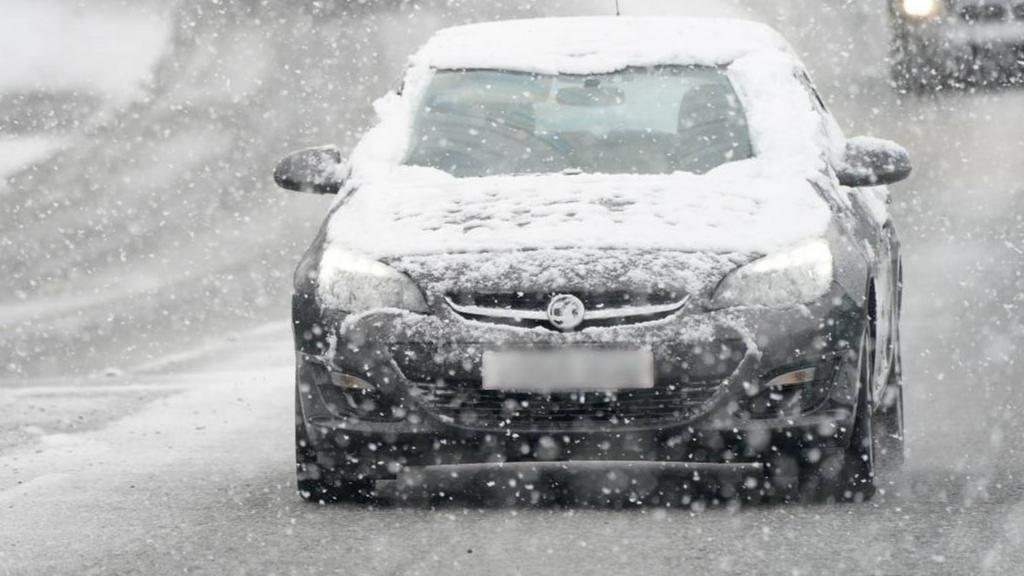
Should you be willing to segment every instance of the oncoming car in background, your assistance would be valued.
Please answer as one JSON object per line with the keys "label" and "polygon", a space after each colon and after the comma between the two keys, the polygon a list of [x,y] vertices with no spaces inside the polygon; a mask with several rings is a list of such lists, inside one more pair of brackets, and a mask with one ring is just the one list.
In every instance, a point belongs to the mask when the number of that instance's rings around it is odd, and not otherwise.
{"label": "oncoming car in background", "polygon": [[1024,74],[1024,0],[888,0],[893,33],[892,74],[897,86],[904,90],[919,91],[955,83],[989,84],[1019,82]]}
{"label": "oncoming car in background", "polygon": [[581,18],[496,22],[443,30],[413,57],[401,89],[376,103],[380,120],[345,162],[334,146],[305,150],[283,159],[274,180],[286,189],[339,195],[323,227],[296,270],[293,310],[297,357],[296,432],[299,491],[310,501],[335,501],[373,493],[375,480],[392,479],[409,468],[488,464],[533,473],[578,462],[627,463],[661,474],[739,473],[751,494],[796,499],[861,500],[874,494],[876,468],[903,458],[899,330],[901,268],[898,239],[886,208],[886,185],[910,173],[907,151],[884,140],[844,137],[788,44],[770,28],[740,20]]}

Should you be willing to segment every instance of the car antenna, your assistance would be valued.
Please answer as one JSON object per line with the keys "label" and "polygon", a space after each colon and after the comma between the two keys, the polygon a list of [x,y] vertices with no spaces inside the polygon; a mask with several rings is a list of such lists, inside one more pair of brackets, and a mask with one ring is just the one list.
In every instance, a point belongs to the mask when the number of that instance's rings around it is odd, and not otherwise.
{"label": "car antenna", "polygon": [[620,4],[620,0],[615,0],[616,16],[621,16]]}

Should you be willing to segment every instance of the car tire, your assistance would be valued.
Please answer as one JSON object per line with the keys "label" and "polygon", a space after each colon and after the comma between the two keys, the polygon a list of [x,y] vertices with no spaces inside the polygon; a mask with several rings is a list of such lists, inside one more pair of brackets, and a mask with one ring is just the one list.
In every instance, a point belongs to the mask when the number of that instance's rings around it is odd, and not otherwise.
{"label": "car tire", "polygon": [[874,451],[877,468],[881,470],[897,470],[903,465],[905,458],[904,419],[904,389],[895,370],[874,418]]}
{"label": "car tire", "polygon": [[372,499],[374,492],[374,482],[369,480],[353,480],[342,478],[332,470],[323,467],[318,461],[317,452],[310,438],[304,418],[302,414],[298,387],[296,387],[295,409],[296,413],[295,425],[297,490],[301,498],[309,502],[325,504],[353,501],[366,501]]}
{"label": "car tire", "polygon": [[826,500],[841,502],[857,502],[869,500],[875,493],[875,430],[873,408],[870,397],[874,379],[876,355],[874,343],[876,342],[874,320],[869,320],[869,328],[864,332],[858,356],[858,371],[859,375],[858,398],[850,443],[837,461],[840,465],[839,473],[835,477],[833,482],[827,482],[823,495]]}
{"label": "car tire", "polygon": [[[897,316],[892,328],[895,353],[886,388],[880,400],[874,417],[875,425],[875,455],[877,467],[882,471],[898,470],[905,462],[905,434],[902,344],[899,321],[899,315],[902,309],[902,287],[896,293],[896,306]],[[903,287],[903,268],[901,263],[898,269],[898,286]]]}
{"label": "car tire", "polygon": [[[866,380],[862,379],[858,396],[858,402],[850,444],[843,453],[842,468],[836,483],[825,493],[826,499],[841,502],[858,502],[870,500],[876,492],[875,477],[876,466],[875,451],[875,421],[871,403],[869,399],[870,377]],[[873,351],[869,345],[867,352],[871,357],[869,370],[873,370]]]}

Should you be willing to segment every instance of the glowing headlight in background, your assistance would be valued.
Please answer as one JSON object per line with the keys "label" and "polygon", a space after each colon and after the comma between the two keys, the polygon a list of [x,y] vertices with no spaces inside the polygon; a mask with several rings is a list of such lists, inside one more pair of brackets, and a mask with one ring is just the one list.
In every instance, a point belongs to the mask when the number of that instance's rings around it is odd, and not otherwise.
{"label": "glowing headlight in background", "polygon": [[916,17],[929,17],[938,14],[942,7],[942,0],[902,0],[902,5],[904,13],[909,16]]}

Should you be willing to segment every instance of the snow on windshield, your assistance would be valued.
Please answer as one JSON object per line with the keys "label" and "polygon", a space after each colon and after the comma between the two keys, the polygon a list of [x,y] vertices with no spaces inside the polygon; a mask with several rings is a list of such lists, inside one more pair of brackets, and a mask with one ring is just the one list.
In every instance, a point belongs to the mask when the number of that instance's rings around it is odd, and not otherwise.
{"label": "snow on windshield", "polygon": [[[637,18],[617,20],[591,19],[564,19],[571,38],[621,37],[623,44],[610,43],[577,54],[573,44],[561,46],[554,42],[556,28],[546,21],[527,21],[463,27],[441,32],[413,57],[401,94],[391,93],[378,100],[375,106],[379,121],[354,150],[351,159],[354,182],[370,181],[379,176],[390,176],[411,155],[419,164],[445,164],[444,160],[415,158],[423,135],[414,134],[418,115],[436,99],[439,82],[451,82],[445,70],[503,69],[542,74],[609,74],[632,67],[655,66],[722,66],[745,115],[752,151],[758,162],[740,162],[751,176],[775,175],[812,177],[821,170],[824,157],[837,154],[843,144],[838,135],[822,129],[824,120],[813,108],[799,79],[803,66],[780,37],[765,26],[739,21],[652,19]],[[516,43],[523,51],[516,60],[510,60],[515,52],[507,45],[497,54],[490,54],[486,31],[504,34],[520,33],[539,38],[535,43]],[[678,44],[641,41],[644,34],[670,36]],[[669,161],[655,170],[626,169],[611,172],[664,172],[676,167]],[[530,118],[522,111],[504,113],[513,124]],[[527,168],[542,164],[547,150],[539,152],[541,159],[526,158]],[[734,138],[736,156],[743,157],[746,141]],[[472,174],[494,173],[486,167],[466,168]],[[463,62],[455,56],[464,52],[473,53],[473,61]],[[527,88],[525,98],[538,97]],[[728,100],[728,94],[711,99]]]}
{"label": "snow on windshield", "polygon": [[669,66],[650,68],[631,68],[616,73],[579,76],[551,76],[490,70],[439,71],[431,83],[417,113],[406,164],[436,168],[460,177],[502,174],[550,173],[570,170],[589,173],[639,173],[706,172],[726,162],[750,158],[752,151],[744,112],[725,73],[715,68]]}

